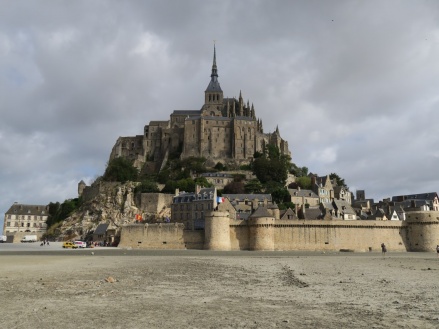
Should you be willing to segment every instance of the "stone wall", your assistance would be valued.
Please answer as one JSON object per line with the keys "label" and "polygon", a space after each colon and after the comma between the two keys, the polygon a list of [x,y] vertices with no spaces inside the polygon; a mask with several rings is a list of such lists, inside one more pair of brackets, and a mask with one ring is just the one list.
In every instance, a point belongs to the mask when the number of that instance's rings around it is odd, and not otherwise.
{"label": "stone wall", "polygon": [[389,251],[406,251],[406,237],[407,227],[403,225],[403,222],[377,221],[352,221],[334,220],[330,221],[298,220],[278,220],[275,224],[275,250],[297,250],[320,251],[337,251],[343,249],[361,252],[380,250],[381,243],[385,243]]}
{"label": "stone wall", "polygon": [[207,225],[208,230],[192,231],[184,230],[183,224],[127,225],[123,227],[120,246],[147,249],[207,249],[236,250],[293,250],[326,251],[352,250],[357,252],[380,251],[380,243],[385,243],[389,251],[434,251],[436,246],[439,242],[439,212],[411,212],[407,221],[352,221],[334,220],[330,221],[300,220],[275,220],[261,219],[246,221],[229,219],[224,216],[223,220],[229,220],[229,235],[230,241],[219,241],[215,235],[215,231],[219,232],[222,240],[227,239],[225,235],[224,221],[216,215],[211,219],[217,223]]}
{"label": "stone wall", "polygon": [[151,249],[203,249],[204,243],[204,230],[194,231],[190,231],[184,230],[184,225],[180,223],[161,223],[159,224],[132,224],[124,225],[121,233],[121,237],[119,247],[126,248]]}
{"label": "stone wall", "polygon": [[82,196],[83,202],[93,201],[95,199],[101,194],[113,194],[115,189],[122,184],[118,182],[100,182],[96,183],[91,186],[85,186],[83,190]]}
{"label": "stone wall", "polygon": [[158,193],[142,193],[136,197],[138,198],[137,202],[138,208],[144,212],[151,213],[158,213],[166,207],[171,207],[172,201],[174,195],[170,194]]}

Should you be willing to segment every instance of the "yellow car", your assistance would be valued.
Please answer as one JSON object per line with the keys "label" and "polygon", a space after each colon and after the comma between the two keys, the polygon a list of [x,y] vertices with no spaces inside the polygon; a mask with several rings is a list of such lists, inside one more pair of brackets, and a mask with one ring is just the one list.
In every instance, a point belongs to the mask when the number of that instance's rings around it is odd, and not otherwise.
{"label": "yellow car", "polygon": [[69,248],[76,249],[79,247],[72,242],[64,242],[62,246],[64,248]]}

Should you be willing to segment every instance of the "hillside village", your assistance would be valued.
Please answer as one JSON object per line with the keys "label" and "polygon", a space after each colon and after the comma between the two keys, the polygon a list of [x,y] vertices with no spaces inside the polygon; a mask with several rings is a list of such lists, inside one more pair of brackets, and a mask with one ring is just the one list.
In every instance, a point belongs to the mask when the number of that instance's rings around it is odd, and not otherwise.
{"label": "hillside village", "polygon": [[377,202],[367,198],[364,190],[351,191],[342,178],[334,173],[315,174],[309,173],[306,167],[300,168],[293,164],[288,144],[282,137],[278,128],[273,132],[264,132],[262,119],[256,117],[255,105],[244,101],[241,91],[238,99],[225,97],[219,83],[215,48],[210,79],[204,94],[204,102],[200,110],[182,111],[172,111],[169,120],[148,122],[141,135],[118,138],[109,156],[109,164],[104,174],[88,186],[83,180],[78,183],[78,197],[60,204],[36,205],[14,203],[5,213],[3,230],[8,242],[18,242],[25,235],[30,233],[59,240],[85,240],[106,245],[116,245],[120,243],[124,228],[134,225],[163,224],[176,225],[187,233],[207,230],[206,219],[214,211],[222,211],[237,227],[255,217],[272,218],[276,221],[352,221],[406,221],[411,212],[439,212],[439,200],[436,192],[395,196]]}

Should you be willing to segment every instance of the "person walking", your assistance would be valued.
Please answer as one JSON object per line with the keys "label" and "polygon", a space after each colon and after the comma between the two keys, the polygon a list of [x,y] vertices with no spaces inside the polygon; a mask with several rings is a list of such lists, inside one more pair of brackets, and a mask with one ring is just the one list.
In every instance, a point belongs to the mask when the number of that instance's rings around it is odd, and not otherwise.
{"label": "person walking", "polygon": [[387,251],[387,249],[384,243],[382,243],[381,246],[382,252],[382,254],[384,257]]}
{"label": "person walking", "polygon": [[438,259],[439,257],[439,245],[437,245],[436,248],[437,254]]}

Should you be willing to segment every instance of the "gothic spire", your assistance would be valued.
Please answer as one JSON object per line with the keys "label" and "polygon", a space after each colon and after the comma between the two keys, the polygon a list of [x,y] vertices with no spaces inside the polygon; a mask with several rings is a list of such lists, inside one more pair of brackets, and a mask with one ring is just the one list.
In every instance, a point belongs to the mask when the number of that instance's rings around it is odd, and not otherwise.
{"label": "gothic spire", "polygon": [[222,90],[218,81],[218,74],[216,62],[216,48],[214,44],[214,52],[212,68],[211,75],[211,80],[206,90],[206,92],[222,92]]}
{"label": "gothic spire", "polygon": [[216,61],[216,48],[214,43],[214,52],[212,68],[211,78],[215,77],[218,78],[217,68]]}

